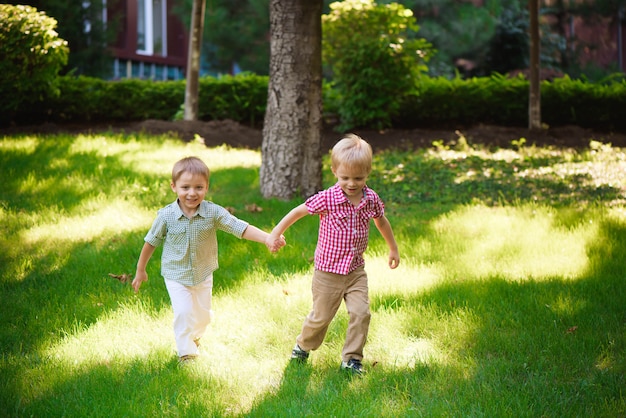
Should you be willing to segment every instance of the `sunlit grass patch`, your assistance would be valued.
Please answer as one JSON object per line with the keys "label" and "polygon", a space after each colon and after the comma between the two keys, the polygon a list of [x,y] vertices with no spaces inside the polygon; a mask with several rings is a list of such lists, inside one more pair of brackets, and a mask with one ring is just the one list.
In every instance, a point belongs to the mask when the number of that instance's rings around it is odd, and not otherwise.
{"label": "sunlit grass patch", "polygon": [[34,244],[42,246],[54,246],[64,241],[86,241],[93,240],[104,234],[112,235],[116,232],[134,230],[141,228],[148,230],[154,216],[154,211],[150,211],[124,200],[103,200],[98,203],[92,202],[86,202],[83,209],[77,211],[77,215],[53,216],[50,222],[37,225],[23,232],[21,238],[25,244]]}
{"label": "sunlit grass patch", "polygon": [[427,254],[428,258],[440,259],[448,265],[448,270],[452,277],[459,279],[472,279],[497,275],[513,280],[556,277],[576,278],[585,272],[587,265],[587,245],[594,240],[597,226],[592,217],[581,217],[576,225],[560,225],[557,212],[548,207],[531,205],[524,207],[503,207],[490,208],[482,206],[468,206],[447,214],[432,222],[432,235],[428,238],[441,245],[435,245],[432,254]]}
{"label": "sunlit grass patch", "polygon": [[[197,141],[188,142],[181,146],[180,141],[163,136],[154,138],[147,142],[144,137],[132,138],[123,142],[119,141],[120,137],[97,136],[82,135],[77,137],[71,148],[71,152],[75,154],[94,153],[102,157],[119,157],[120,162],[127,165],[132,165],[136,171],[154,174],[166,174],[170,171],[173,163],[182,158],[193,155],[202,158],[211,170],[234,167],[252,167],[260,165],[260,153],[254,150],[240,149],[236,150],[226,145],[208,148]],[[146,150],[146,144],[153,146]]]}
{"label": "sunlit grass patch", "polygon": [[388,201],[401,203],[434,202],[438,204],[454,203],[458,204],[477,203],[492,205],[530,202],[557,205],[577,204],[592,205],[599,202],[623,203],[626,189],[626,154],[623,149],[614,148],[607,144],[592,144],[589,149],[583,150],[548,148],[524,147],[516,151],[510,149],[492,151],[479,146],[458,150],[444,148],[415,150],[402,152],[390,151],[383,152],[375,162],[374,172],[378,173],[369,180],[375,190],[381,190]]}
{"label": "sunlit grass patch", "polygon": [[29,154],[34,152],[37,146],[41,140],[41,137],[34,135],[26,135],[28,136],[12,137],[7,137],[1,138],[0,145],[0,150],[9,150],[12,152],[16,152]]}
{"label": "sunlit grass patch", "polygon": [[[620,202],[623,150],[600,144],[582,151],[520,147],[516,150],[416,150],[410,153],[389,151],[376,155],[375,171],[367,183],[382,196],[400,248],[401,265],[393,271],[387,265],[388,249],[374,226],[366,256],[372,318],[364,360],[368,373],[361,379],[349,379],[338,370],[349,316],[342,304],[322,345],[302,368],[289,363],[291,349],[311,306],[312,260],[319,222],[313,217],[305,218],[287,231],[288,246],[273,256],[261,245],[220,233],[220,269],[214,273],[214,319],[201,343],[202,356],[189,367],[179,368],[173,335],[171,307],[161,274],[158,250],[148,268],[150,279],[138,295],[108,273],[133,275],[144,236],[158,208],[175,200],[169,186],[171,165],[183,155],[200,155],[212,170],[210,198],[234,211],[240,217],[268,231],[302,198],[288,202],[262,198],[258,190],[259,152],[175,141],[168,137],[106,135],[0,138],[0,229],[0,319],[0,410],[11,416],[615,416],[625,415],[626,338],[624,317],[626,245],[626,212]],[[334,181],[325,169],[326,185]]]}

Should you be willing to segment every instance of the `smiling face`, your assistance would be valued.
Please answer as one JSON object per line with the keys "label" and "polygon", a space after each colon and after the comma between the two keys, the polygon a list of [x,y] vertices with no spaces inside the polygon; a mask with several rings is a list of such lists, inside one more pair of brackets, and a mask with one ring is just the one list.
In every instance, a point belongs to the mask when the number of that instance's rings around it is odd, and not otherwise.
{"label": "smiling face", "polygon": [[194,174],[186,171],[181,173],[177,180],[171,183],[171,188],[177,195],[180,208],[186,216],[193,216],[196,212],[198,207],[203,200],[208,190],[208,182],[205,176],[198,174]]}
{"label": "smiling face", "polygon": [[332,172],[336,176],[339,185],[341,189],[351,202],[355,204],[359,202],[363,194],[362,190],[365,186],[368,175],[369,174],[367,170],[358,166],[353,166],[344,164],[340,164],[336,168],[332,168]]}

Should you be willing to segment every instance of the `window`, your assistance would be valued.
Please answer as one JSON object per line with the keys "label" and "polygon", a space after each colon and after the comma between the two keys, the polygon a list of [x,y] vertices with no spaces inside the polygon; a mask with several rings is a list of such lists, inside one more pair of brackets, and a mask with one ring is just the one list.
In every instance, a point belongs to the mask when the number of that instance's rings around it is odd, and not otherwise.
{"label": "window", "polygon": [[167,56],[167,43],[166,0],[138,0],[137,27],[137,52],[141,54]]}

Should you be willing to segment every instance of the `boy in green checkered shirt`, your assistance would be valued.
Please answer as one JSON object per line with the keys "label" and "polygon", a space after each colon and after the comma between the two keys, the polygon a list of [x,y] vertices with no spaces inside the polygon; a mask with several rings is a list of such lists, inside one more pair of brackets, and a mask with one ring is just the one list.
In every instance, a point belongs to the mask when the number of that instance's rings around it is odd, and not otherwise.
{"label": "boy in green checkered shirt", "polygon": [[[131,285],[137,293],[142,283],[148,280],[146,267],[156,247],[163,244],[161,271],[171,300],[174,316],[174,331],[178,354],[182,363],[197,358],[199,342],[212,318],[211,302],[212,298],[213,272],[218,268],[218,248],[216,231],[220,230],[241,238],[265,244],[269,234],[239,219],[217,204],[203,200],[208,190],[210,172],[205,163],[197,157],[187,157],[175,163],[172,172],[171,188],[177,195],[177,200],[159,211],[146,237],[137,265],[136,275]],[[286,243],[281,236],[277,245],[273,243],[267,247],[273,252]]]}

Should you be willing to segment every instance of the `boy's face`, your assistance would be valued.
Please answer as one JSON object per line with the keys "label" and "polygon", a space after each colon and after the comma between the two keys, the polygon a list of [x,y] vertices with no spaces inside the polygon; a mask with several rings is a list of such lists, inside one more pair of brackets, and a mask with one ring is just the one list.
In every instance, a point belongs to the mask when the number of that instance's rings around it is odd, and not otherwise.
{"label": "boy's face", "polygon": [[171,182],[171,188],[178,195],[179,204],[184,212],[194,212],[203,200],[208,190],[208,183],[205,177],[199,174],[192,174],[188,172],[183,172],[175,183]]}
{"label": "boy's face", "polygon": [[361,168],[348,166],[341,164],[339,166],[332,170],[338,181],[340,187],[345,194],[350,197],[360,196],[365,185],[369,173]]}

